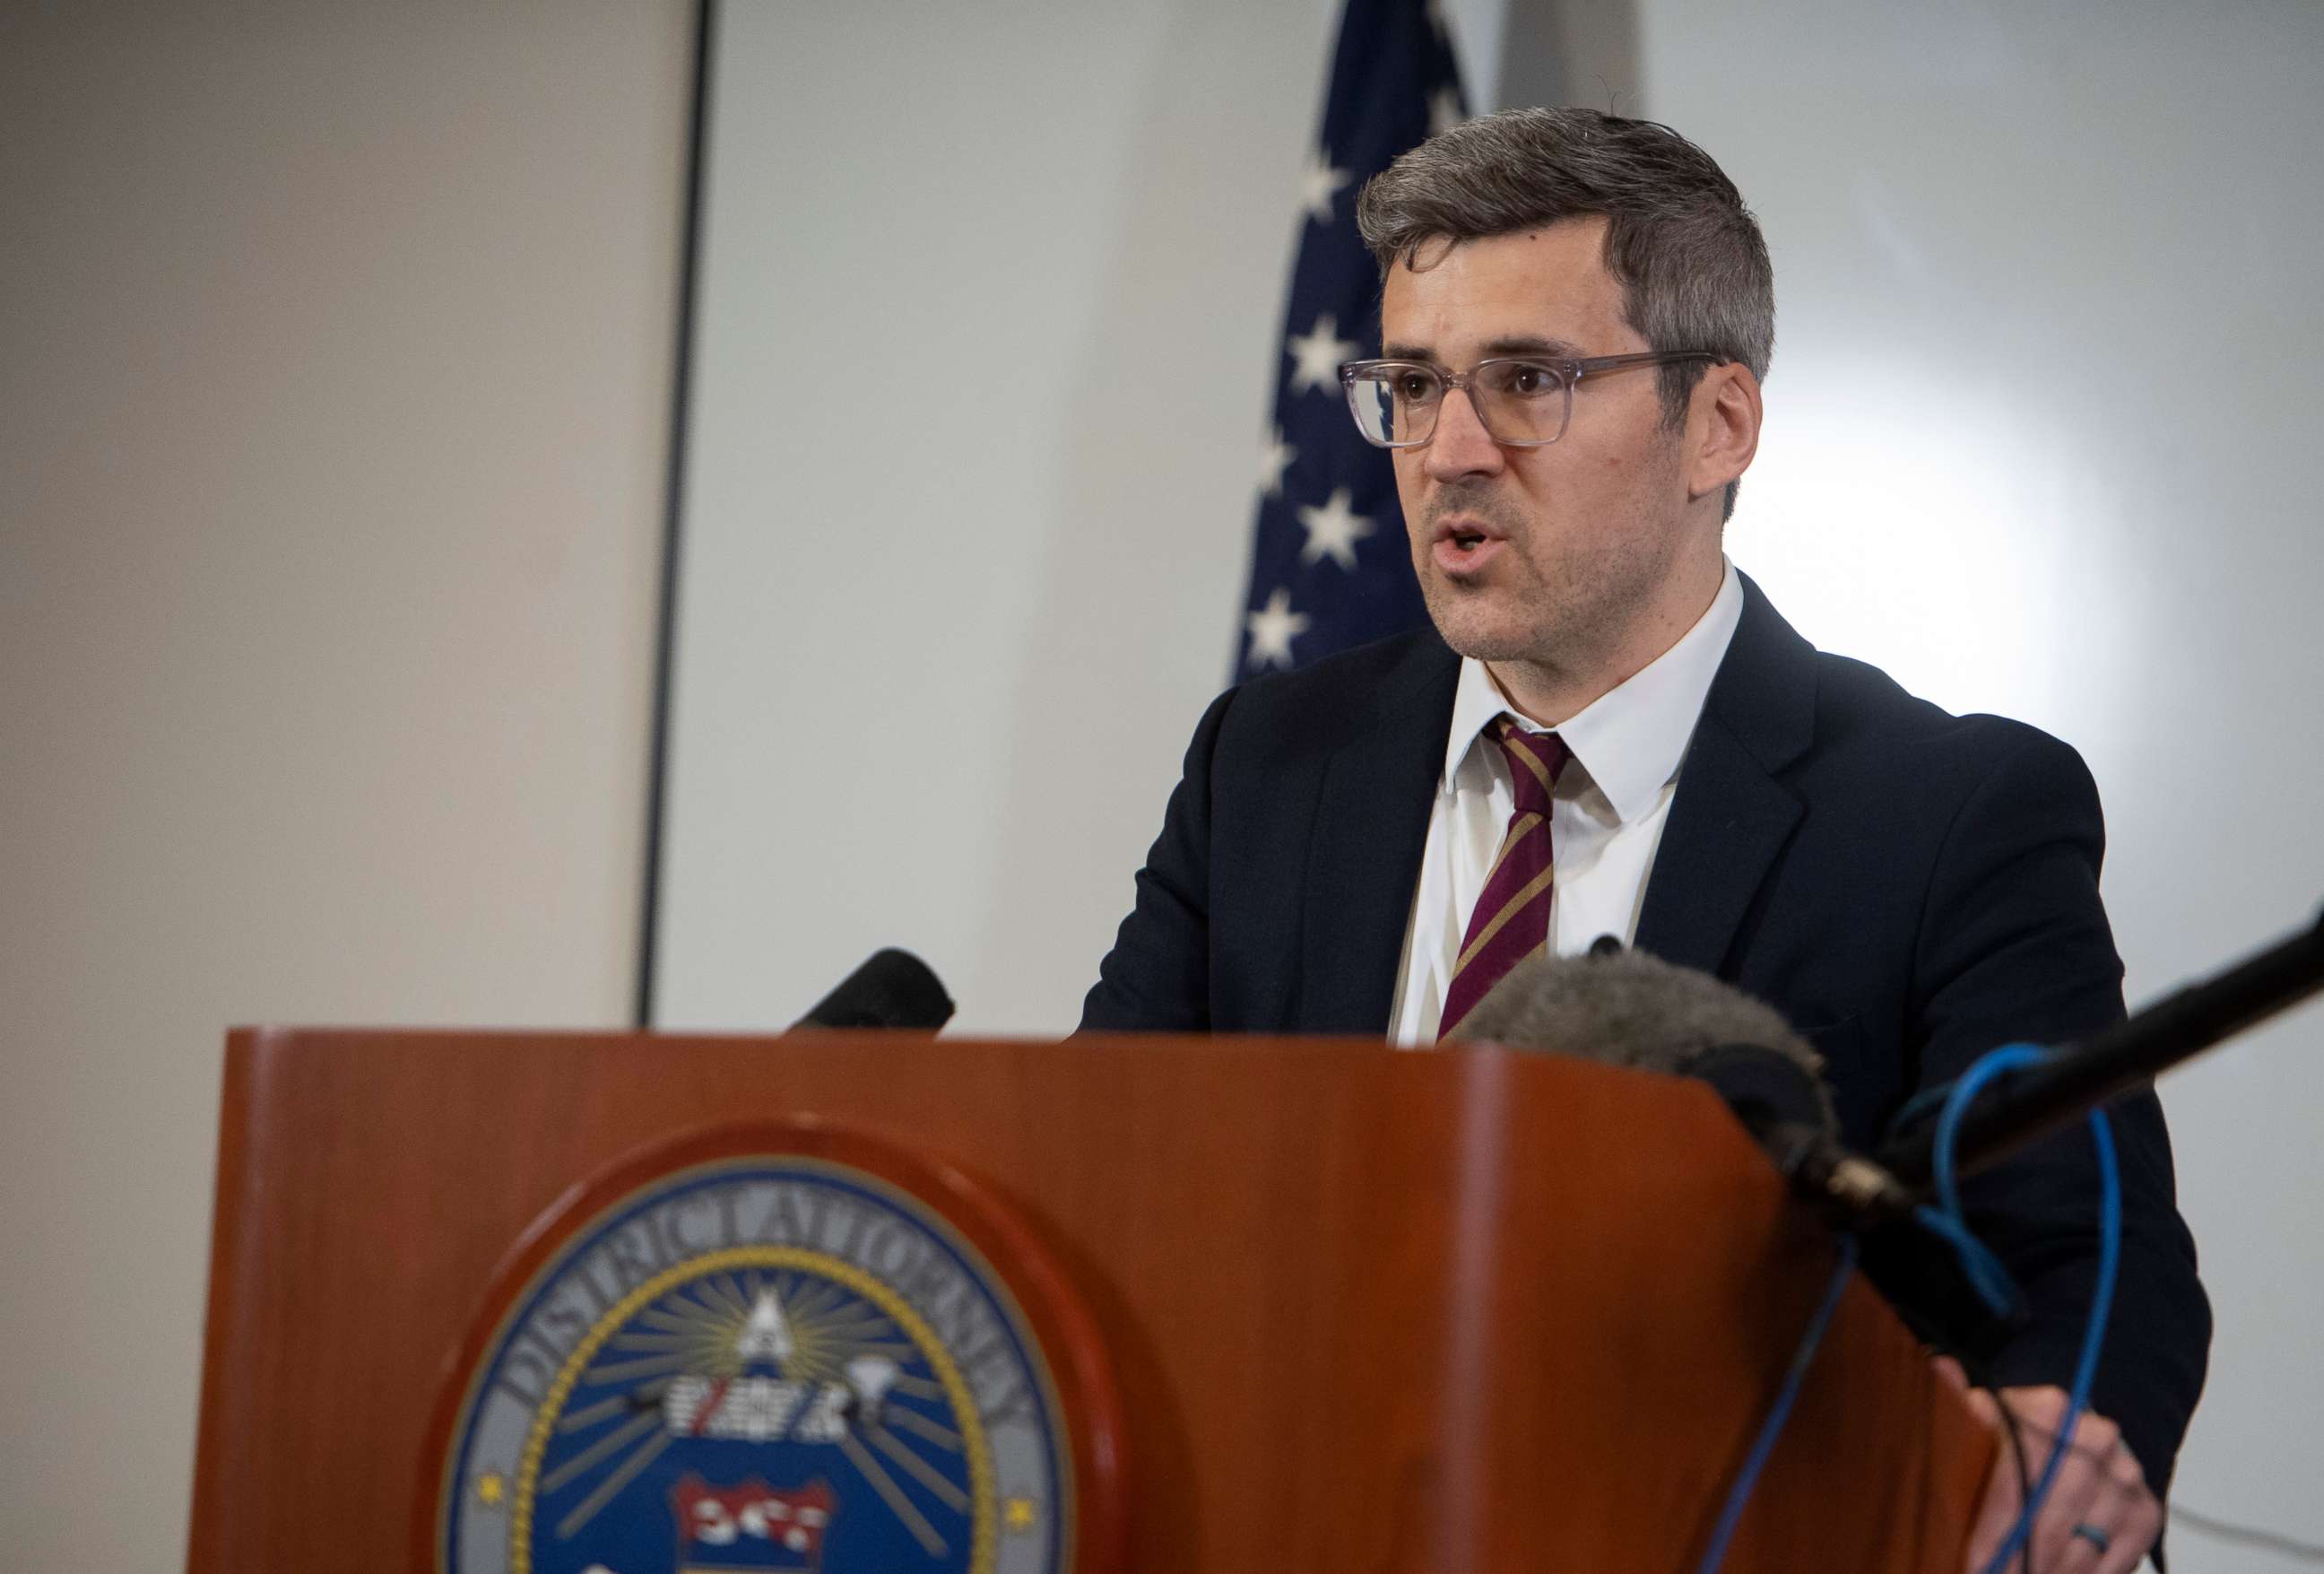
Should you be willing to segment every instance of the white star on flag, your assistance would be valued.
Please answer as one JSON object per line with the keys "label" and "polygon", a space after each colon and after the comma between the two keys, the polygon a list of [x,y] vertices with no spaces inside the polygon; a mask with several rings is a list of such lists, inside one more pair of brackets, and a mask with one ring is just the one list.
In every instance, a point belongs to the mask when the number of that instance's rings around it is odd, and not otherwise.
{"label": "white star on flag", "polygon": [[1298,516],[1308,535],[1301,554],[1302,563],[1314,563],[1327,556],[1342,569],[1351,572],[1356,569],[1355,542],[1373,532],[1373,525],[1369,517],[1356,514],[1351,510],[1351,493],[1348,487],[1335,488],[1325,505],[1300,507]]}
{"label": "white star on flag", "polygon": [[1290,643],[1309,628],[1312,619],[1290,609],[1288,589],[1279,588],[1273,591],[1265,607],[1246,614],[1246,625],[1251,643],[1248,663],[1255,670],[1271,665],[1289,669],[1295,664]]}
{"label": "white star on flag", "polygon": [[1309,390],[1328,391],[1337,383],[1339,364],[1352,357],[1358,347],[1354,341],[1338,338],[1335,315],[1327,313],[1319,317],[1310,336],[1291,336],[1287,348],[1296,363],[1290,380],[1289,392],[1296,394]]}
{"label": "white star on flag", "polygon": [[1457,88],[1448,86],[1434,92],[1430,98],[1431,135],[1440,134],[1462,124],[1465,117],[1462,110]]}
{"label": "white star on flag", "polygon": [[1281,427],[1277,424],[1261,450],[1259,475],[1259,486],[1263,495],[1272,497],[1280,494],[1284,472],[1297,455],[1297,449],[1286,442]]}
{"label": "white star on flag", "polygon": [[1349,184],[1351,178],[1347,171],[1332,166],[1327,150],[1319,149],[1313,154],[1302,178],[1302,204],[1308,214],[1317,221],[1329,225],[1333,220],[1333,199],[1337,191]]}

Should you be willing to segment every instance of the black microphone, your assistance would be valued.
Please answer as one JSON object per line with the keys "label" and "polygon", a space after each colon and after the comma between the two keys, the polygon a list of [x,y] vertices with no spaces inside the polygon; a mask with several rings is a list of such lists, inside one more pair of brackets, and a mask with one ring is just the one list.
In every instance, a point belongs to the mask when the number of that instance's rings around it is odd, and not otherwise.
{"label": "black microphone", "polygon": [[954,1014],[954,1005],[934,972],[916,956],[899,949],[888,948],[875,952],[806,1014],[794,1027],[880,1028],[932,1031],[941,1028]]}
{"label": "black microphone", "polygon": [[[1978,1171],[2125,1093],[2150,1086],[2154,1077],[2324,991],[2324,912],[2314,923],[2209,978],[2181,989],[2083,1041],[2062,1047],[2042,1065],[1997,1078],[1988,1093],[1964,1113],[1957,1140],[1956,1170],[1962,1177]],[[1932,1110],[1892,1134],[1878,1154],[1881,1162],[1917,1197],[1932,1190],[1937,1114]]]}

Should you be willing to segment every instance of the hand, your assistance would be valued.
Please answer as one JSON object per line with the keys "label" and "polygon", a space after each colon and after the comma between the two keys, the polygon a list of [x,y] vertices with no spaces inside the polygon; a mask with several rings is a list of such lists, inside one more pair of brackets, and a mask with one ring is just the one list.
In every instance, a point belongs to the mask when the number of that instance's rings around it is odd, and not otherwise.
{"label": "hand", "polygon": [[[2068,1454],[2038,1514],[2029,1541],[2034,1567],[2043,1574],[2130,1574],[2158,1539],[2162,1523],[2162,1510],[2114,1421],[2086,1411],[2078,1420]],[[1941,1356],[1936,1363],[1940,1375],[1962,1393],[1972,1410],[2000,1435],[2000,1448],[1968,1542],[1967,1574],[1982,1574],[2015,1524],[2023,1505],[2018,1470],[1994,1393],[1969,1386],[1958,1362]],[[2015,1421],[2029,1480],[2038,1484],[2051,1457],[2069,1400],[2064,1390],[2048,1386],[2008,1388],[1998,1392]],[[2021,1551],[2003,1574],[2024,1574],[2026,1561]]]}

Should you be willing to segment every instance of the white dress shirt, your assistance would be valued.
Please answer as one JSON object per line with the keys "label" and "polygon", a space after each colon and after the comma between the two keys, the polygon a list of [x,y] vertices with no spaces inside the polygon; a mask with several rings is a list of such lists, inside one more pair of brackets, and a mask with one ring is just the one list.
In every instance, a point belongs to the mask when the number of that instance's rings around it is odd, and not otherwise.
{"label": "white dress shirt", "polygon": [[1389,1038],[1401,1046],[1434,1043],[1454,962],[1514,808],[1514,791],[1506,757],[1484,729],[1505,711],[1532,731],[1555,731],[1571,755],[1554,792],[1551,829],[1554,870],[1549,944],[1559,955],[1581,952],[1602,934],[1633,941],[1646,886],[1675,789],[1677,774],[1707,694],[1739,620],[1744,597],[1731,562],[1710,607],[1692,627],[1660,657],[1554,729],[1541,728],[1517,712],[1480,660],[1463,659],[1454,697],[1444,767],[1432,812],[1392,1009]]}

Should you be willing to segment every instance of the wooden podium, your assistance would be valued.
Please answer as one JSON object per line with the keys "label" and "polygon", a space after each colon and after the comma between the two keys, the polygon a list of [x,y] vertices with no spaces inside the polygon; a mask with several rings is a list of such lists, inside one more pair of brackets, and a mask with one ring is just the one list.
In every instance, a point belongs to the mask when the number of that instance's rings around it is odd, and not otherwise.
{"label": "wooden podium", "polygon": [[[1044,1330],[1054,1359],[1082,1372],[1067,1396],[1109,1413],[1074,1417],[1084,1513],[1069,1567],[1154,1571],[1691,1570],[1833,1266],[1833,1250],[1708,1088],[1569,1060],[1478,1050],[1408,1054],[1361,1042],[1102,1037],[1056,1044],[804,1032],[772,1039],[413,1032],[238,1031],[228,1042],[189,1569],[208,1571],[431,1569],[427,1510],[447,1407],[491,1290],[539,1258],[536,1222],[657,1145],[752,1121],[862,1134],[957,1177],[1008,1216],[1087,1311],[1085,1323]],[[1956,1571],[1993,1445],[1882,1301],[1851,1283],[1726,1561],[1729,1570]]]}

